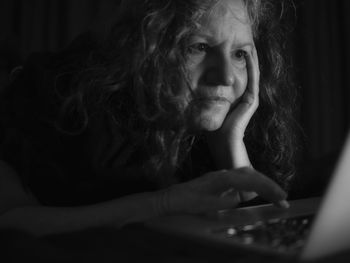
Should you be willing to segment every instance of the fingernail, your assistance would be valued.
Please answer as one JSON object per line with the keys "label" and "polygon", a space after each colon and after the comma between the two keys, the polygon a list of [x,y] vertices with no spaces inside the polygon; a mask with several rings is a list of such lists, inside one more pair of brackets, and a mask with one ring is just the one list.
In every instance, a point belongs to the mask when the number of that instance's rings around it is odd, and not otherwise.
{"label": "fingernail", "polygon": [[282,208],[285,208],[286,209],[290,207],[290,205],[288,201],[286,200],[280,200],[282,201],[278,201],[278,206]]}

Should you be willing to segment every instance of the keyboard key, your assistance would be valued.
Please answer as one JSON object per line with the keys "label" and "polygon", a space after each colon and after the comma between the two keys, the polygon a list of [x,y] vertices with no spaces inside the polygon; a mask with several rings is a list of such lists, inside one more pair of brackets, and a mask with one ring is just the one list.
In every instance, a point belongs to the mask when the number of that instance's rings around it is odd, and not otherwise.
{"label": "keyboard key", "polygon": [[257,244],[274,248],[281,251],[290,250],[298,250],[302,248],[305,243],[305,240],[309,232],[313,217],[314,216],[309,215],[307,216],[301,216],[292,218],[278,219],[273,219],[265,221],[259,221],[253,224],[249,224],[236,227],[231,227],[214,231],[212,232],[217,234],[226,233],[226,237],[242,243],[246,245]]}

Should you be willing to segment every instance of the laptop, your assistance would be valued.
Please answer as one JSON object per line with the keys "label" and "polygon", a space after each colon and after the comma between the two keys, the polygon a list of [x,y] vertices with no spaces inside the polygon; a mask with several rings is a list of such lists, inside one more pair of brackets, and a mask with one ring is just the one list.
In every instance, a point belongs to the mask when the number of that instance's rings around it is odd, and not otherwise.
{"label": "laptop", "polygon": [[334,170],[328,187],[323,197],[316,197],[290,201],[290,209],[282,209],[269,204],[237,208],[206,215],[178,215],[159,217],[146,222],[146,227],[156,231],[214,247],[213,246],[246,252],[254,252],[285,257],[291,257],[303,260],[316,260],[350,248],[350,133],[347,138]]}

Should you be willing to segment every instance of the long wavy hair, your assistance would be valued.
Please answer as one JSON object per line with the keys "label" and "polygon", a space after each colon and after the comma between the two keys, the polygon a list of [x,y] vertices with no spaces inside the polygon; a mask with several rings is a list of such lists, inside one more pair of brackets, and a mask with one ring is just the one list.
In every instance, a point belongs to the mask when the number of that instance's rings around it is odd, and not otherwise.
{"label": "long wavy hair", "polygon": [[[191,148],[191,143],[196,135],[189,133],[186,123],[186,111],[178,94],[178,89],[185,84],[190,90],[186,69],[186,59],[188,48],[188,41],[200,18],[211,9],[217,0],[125,0],[120,3],[113,25],[102,35],[99,44],[90,52],[79,71],[75,76],[69,89],[62,98],[60,116],[56,123],[57,128],[66,133],[79,134],[87,128],[92,115],[97,111],[105,111],[121,129],[127,132],[136,132],[142,137],[150,156],[149,164],[154,174],[172,174],[181,163]],[[247,128],[245,139],[252,163],[256,168],[270,176],[284,186],[294,171],[294,143],[293,114],[291,106],[293,103],[292,88],[289,81],[282,50],[283,36],[279,23],[281,6],[276,6],[282,1],[264,0],[244,0],[251,20],[260,63],[260,106]],[[74,121],[67,125],[67,120],[71,120],[74,115]]]}

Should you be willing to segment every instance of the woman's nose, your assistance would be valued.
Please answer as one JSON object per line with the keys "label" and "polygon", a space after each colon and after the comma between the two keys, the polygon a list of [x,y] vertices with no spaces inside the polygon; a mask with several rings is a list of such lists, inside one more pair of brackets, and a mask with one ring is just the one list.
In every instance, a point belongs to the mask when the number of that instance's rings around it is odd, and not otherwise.
{"label": "woman's nose", "polygon": [[214,85],[231,86],[233,85],[235,81],[234,70],[230,56],[226,55],[221,55],[214,58],[212,58],[212,60],[207,69],[207,71],[205,75],[206,77],[206,81],[208,85]]}

